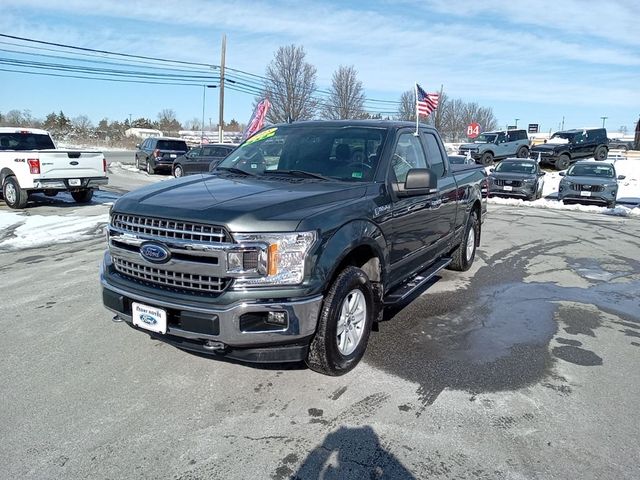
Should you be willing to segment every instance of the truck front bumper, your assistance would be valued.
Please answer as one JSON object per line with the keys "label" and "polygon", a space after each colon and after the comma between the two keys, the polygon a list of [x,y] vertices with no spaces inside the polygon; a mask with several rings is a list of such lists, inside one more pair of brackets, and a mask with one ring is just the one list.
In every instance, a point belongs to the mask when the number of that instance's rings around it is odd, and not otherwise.
{"label": "truck front bumper", "polygon": [[[100,273],[104,306],[116,314],[113,320],[125,322],[135,329],[147,333],[153,337],[181,348],[206,354],[215,354],[242,361],[264,363],[297,362],[305,359],[310,341],[316,330],[318,318],[323,298],[319,296],[297,299],[275,299],[267,301],[247,301],[218,308],[210,305],[197,305],[172,300],[170,294],[164,295],[163,289],[158,289],[157,295],[142,294],[134,290],[110,284],[103,263]],[[145,330],[133,325],[132,302],[163,309],[167,312],[167,334],[159,334]],[[282,326],[268,323],[269,312],[278,312],[280,317],[285,317],[286,321]]]}

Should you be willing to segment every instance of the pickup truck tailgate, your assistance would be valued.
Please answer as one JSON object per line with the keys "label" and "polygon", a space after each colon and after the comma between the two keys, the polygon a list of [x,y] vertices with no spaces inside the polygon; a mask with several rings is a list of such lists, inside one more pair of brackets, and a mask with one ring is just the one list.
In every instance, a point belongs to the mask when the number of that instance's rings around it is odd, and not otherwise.
{"label": "pickup truck tailgate", "polygon": [[97,151],[77,151],[54,150],[50,151],[41,151],[37,154],[40,160],[40,178],[49,179],[86,178],[105,177],[106,173],[104,170],[104,157],[102,153]]}

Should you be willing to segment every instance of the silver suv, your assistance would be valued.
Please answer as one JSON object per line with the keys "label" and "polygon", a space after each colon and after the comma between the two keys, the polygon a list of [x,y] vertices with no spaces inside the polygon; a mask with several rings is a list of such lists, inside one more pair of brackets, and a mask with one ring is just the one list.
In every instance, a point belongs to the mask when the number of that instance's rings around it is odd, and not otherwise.
{"label": "silver suv", "polygon": [[476,160],[476,162],[485,165],[491,165],[494,161],[510,157],[527,158],[529,155],[529,146],[530,144],[526,130],[505,130],[481,133],[472,143],[462,144],[459,148],[459,154],[464,156],[468,154]]}
{"label": "silver suv", "polygon": [[618,189],[618,180],[625,180],[625,175],[616,175],[615,167],[610,163],[604,163],[600,161],[580,161],[571,166],[566,172],[560,172],[562,179],[559,186],[558,199],[564,203],[581,203],[605,205],[610,208],[615,207]]}

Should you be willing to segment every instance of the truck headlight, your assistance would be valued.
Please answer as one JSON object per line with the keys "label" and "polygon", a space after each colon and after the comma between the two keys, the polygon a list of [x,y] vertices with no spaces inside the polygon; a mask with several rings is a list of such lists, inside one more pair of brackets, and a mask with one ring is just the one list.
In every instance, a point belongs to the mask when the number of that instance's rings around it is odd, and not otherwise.
{"label": "truck headlight", "polygon": [[241,273],[248,270],[245,262],[249,260],[253,271],[261,275],[236,278],[234,287],[297,285],[303,281],[306,257],[317,237],[316,232],[273,233],[262,234],[244,233],[233,233],[232,235],[239,244],[253,245],[260,244],[259,249],[233,249],[227,252],[227,264],[229,273]]}

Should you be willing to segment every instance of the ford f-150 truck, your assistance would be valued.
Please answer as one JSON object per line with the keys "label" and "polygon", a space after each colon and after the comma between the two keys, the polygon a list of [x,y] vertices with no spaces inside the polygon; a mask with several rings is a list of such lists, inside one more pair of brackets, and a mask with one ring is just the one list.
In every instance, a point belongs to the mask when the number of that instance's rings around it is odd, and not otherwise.
{"label": "ford f-150 truck", "polygon": [[27,205],[29,195],[33,193],[43,193],[49,196],[54,196],[61,191],[69,191],[76,202],[87,203],[91,201],[94,188],[108,183],[106,160],[100,151],[58,150],[48,132],[41,129],[12,127],[0,127],[0,184],[4,201],[10,208],[21,209]]}
{"label": "ford f-150 truck", "polygon": [[372,327],[382,319],[384,307],[404,303],[428,284],[442,268],[464,271],[473,263],[486,210],[486,172],[478,165],[450,165],[442,141],[434,129],[405,122],[373,121],[313,121],[267,127],[247,140],[208,174],[180,178],[132,191],[116,201],[109,216],[108,243],[100,271],[104,305],[116,314],[114,318],[182,349],[220,355],[251,362],[305,361],[313,370],[338,376],[352,369],[363,356]]}

